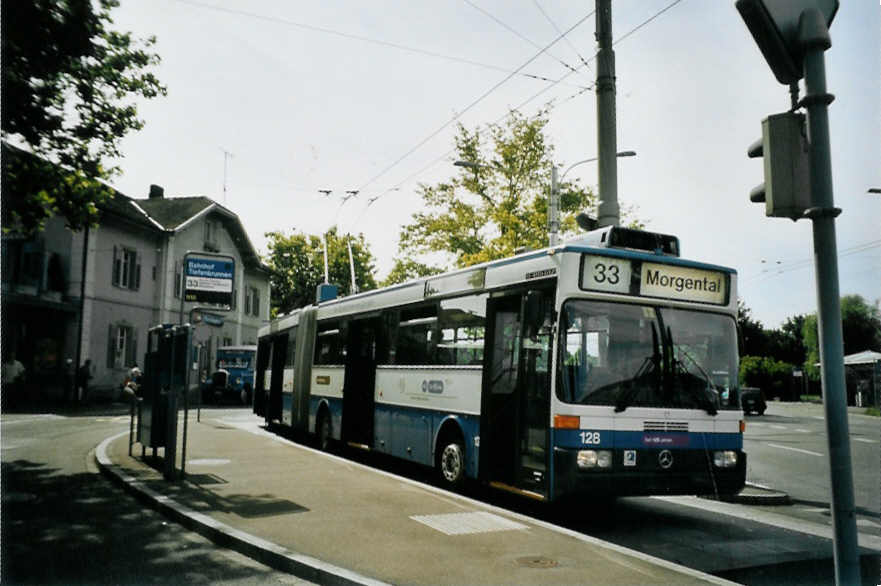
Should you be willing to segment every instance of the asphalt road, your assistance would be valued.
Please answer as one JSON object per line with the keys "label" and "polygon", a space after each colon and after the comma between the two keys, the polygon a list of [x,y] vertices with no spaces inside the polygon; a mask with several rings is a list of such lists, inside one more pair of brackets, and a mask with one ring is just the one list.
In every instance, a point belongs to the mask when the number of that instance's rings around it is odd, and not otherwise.
{"label": "asphalt road", "polygon": [[[797,516],[831,523],[829,508],[831,497],[829,450],[823,406],[811,404],[771,403],[763,416],[752,415],[747,417],[747,427],[744,439],[745,450],[748,454],[747,479],[752,482],[772,487],[788,493],[795,503],[790,512]],[[854,500],[859,531],[881,535],[881,434],[881,418],[850,413],[849,418],[850,442],[854,490]]]}
{"label": "asphalt road", "polygon": [[[230,584],[305,583],[215,545],[146,508],[96,472],[91,451],[100,441],[127,428],[127,417],[118,412],[51,415],[1,415],[0,442],[2,446],[2,583],[77,584],[214,583]],[[828,525],[828,462],[807,452],[824,454],[825,430],[821,407],[772,404],[764,417],[750,417],[745,442],[750,455],[749,479],[791,492],[796,504],[785,507],[748,507],[689,497],[623,499],[593,507],[589,502],[579,510],[542,509],[493,491],[471,486],[472,496],[546,519],[584,533],[745,584],[825,584],[833,582],[832,540],[818,532]],[[852,420],[856,481],[869,495],[858,499],[861,533],[878,536],[878,418],[858,418]],[[355,453],[349,456],[422,481],[432,477],[427,469]],[[864,584],[878,584],[879,553],[863,550]],[[241,409],[228,409],[228,417],[260,420]]]}
{"label": "asphalt road", "polygon": [[310,584],[294,576],[272,570],[242,555],[219,547],[146,507],[102,476],[95,467],[92,451],[102,440],[128,428],[128,417],[113,409],[102,413],[94,411],[63,416],[53,415],[3,414],[0,418],[0,447],[2,451],[2,519],[0,581],[4,584],[214,584],[240,585],[263,584]]}

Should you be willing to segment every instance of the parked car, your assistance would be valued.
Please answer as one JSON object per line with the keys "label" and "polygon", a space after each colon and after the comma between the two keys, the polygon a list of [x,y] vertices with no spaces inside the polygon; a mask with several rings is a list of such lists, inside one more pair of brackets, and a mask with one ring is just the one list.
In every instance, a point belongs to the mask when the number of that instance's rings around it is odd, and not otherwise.
{"label": "parked car", "polygon": [[759,415],[763,415],[767,406],[762,390],[760,388],[752,387],[742,387],[740,390],[741,405],[744,413],[747,414],[754,412]]}

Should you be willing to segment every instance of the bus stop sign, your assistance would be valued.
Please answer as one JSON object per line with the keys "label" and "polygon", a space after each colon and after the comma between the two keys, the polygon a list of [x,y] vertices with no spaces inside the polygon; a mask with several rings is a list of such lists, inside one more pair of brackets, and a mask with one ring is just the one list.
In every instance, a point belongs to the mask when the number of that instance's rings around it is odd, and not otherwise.
{"label": "bus stop sign", "polygon": [[802,68],[803,51],[799,39],[799,25],[801,16],[806,10],[817,9],[825,20],[827,27],[830,25],[839,7],[839,0],[737,0],[736,6],[776,78],[781,84],[788,85],[797,81],[803,77]]}
{"label": "bus stop sign", "polygon": [[233,295],[233,284],[235,269],[235,264],[233,258],[187,256],[185,260],[184,286],[184,300],[188,302],[209,303],[231,306]]}

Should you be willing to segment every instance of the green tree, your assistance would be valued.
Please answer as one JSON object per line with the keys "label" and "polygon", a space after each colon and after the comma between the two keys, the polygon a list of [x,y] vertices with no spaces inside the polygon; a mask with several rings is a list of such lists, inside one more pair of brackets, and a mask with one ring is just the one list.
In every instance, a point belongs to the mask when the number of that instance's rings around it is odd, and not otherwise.
{"label": "green tree", "polygon": [[97,220],[97,204],[112,196],[112,191],[101,182],[109,180],[120,171],[109,160],[122,156],[118,147],[126,133],[143,128],[143,121],[138,118],[135,100],[165,95],[166,89],[148,69],[159,63],[159,57],[149,51],[156,39],[133,40],[130,34],[111,30],[110,10],[119,5],[117,0],[30,0],[2,2],[2,137],[23,145],[39,157],[3,157],[3,231],[27,234],[40,230],[48,218],[57,214],[63,215],[72,229],[79,229]]}
{"label": "green tree", "polygon": [[[513,110],[503,123],[490,125],[488,131],[470,130],[459,124],[455,142],[455,158],[477,166],[472,168],[464,168],[449,180],[433,185],[420,184],[418,191],[426,210],[413,215],[413,221],[402,228],[399,243],[399,254],[392,277],[398,282],[418,276],[510,256],[519,248],[541,248],[547,246],[547,222],[548,198],[554,149],[545,134],[549,111],[543,110],[531,118]],[[596,207],[596,196],[573,180],[560,184],[561,236],[576,232],[575,215]],[[418,259],[423,255],[435,260],[434,266]]]}
{"label": "green tree", "polygon": [[[846,295],[840,299],[842,324],[843,348],[844,355],[852,354],[866,350],[881,350],[881,311],[877,306],[869,305],[861,295]],[[816,380],[820,379],[820,369],[816,365],[820,360],[818,322],[816,313],[805,317],[802,333],[807,353],[805,364],[805,369],[811,379]]]}
{"label": "green tree", "polygon": [[[317,285],[324,283],[324,245],[322,237],[294,232],[289,235],[279,232],[267,232],[269,253],[265,263],[271,270],[270,276],[271,296],[271,317],[314,303]],[[340,295],[353,292],[347,243],[351,243],[357,285],[360,292],[377,288],[373,275],[375,270],[372,256],[363,235],[354,236],[338,236],[335,228],[327,232],[328,262],[329,281],[340,287]]]}
{"label": "green tree", "polygon": [[788,318],[779,329],[765,330],[768,355],[778,360],[793,364],[801,364],[805,361],[806,352],[802,337],[802,332],[805,316],[800,314]]}
{"label": "green tree", "polygon": [[768,346],[767,337],[765,330],[761,322],[752,318],[751,311],[742,299],[738,299],[737,308],[737,322],[742,343],[741,353],[746,356],[762,356],[766,355]]}
{"label": "green tree", "polygon": [[793,365],[770,357],[750,356],[741,357],[739,377],[741,385],[762,388],[767,398],[776,397],[787,398],[792,379]]}

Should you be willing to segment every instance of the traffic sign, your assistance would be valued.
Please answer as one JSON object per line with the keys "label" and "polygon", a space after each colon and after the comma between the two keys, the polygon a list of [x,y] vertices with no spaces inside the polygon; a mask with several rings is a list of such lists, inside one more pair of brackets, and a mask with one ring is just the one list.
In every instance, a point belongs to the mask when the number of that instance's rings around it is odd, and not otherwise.
{"label": "traffic sign", "polygon": [[804,12],[814,9],[819,10],[828,28],[839,7],[839,0],[737,0],[736,6],[772,71],[779,82],[786,85],[797,81],[803,77],[802,67],[803,51],[799,37],[799,26],[801,17]]}

